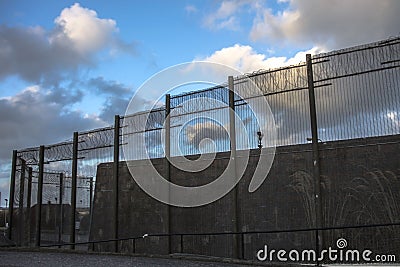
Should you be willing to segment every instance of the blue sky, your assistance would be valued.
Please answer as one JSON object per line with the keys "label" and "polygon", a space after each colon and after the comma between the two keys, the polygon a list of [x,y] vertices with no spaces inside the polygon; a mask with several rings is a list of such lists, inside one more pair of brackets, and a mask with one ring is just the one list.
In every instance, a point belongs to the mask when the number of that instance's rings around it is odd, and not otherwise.
{"label": "blue sky", "polygon": [[111,124],[114,114],[123,114],[129,100],[137,88],[151,76],[160,71],[176,64],[198,60],[205,60],[226,64],[244,72],[249,72],[292,64],[304,60],[306,52],[316,53],[384,39],[399,34],[400,16],[400,0],[321,0],[247,0],[163,1],[159,0],[141,1],[36,1],[0,0],[0,189],[3,198],[8,195],[9,168],[12,149],[17,149],[62,141],[71,137],[73,131],[86,130]]}

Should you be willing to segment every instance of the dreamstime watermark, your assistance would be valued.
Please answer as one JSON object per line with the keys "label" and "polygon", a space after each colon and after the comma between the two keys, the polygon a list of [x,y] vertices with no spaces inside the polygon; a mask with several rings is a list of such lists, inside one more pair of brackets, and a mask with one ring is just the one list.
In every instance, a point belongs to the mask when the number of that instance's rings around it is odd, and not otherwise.
{"label": "dreamstime watermark", "polygon": [[299,251],[294,249],[289,251],[282,249],[281,250],[269,249],[267,245],[256,253],[257,259],[260,261],[270,261],[272,262],[276,261],[285,262],[289,261],[296,262],[314,262],[318,260],[319,262],[346,263],[358,263],[362,262],[375,263],[383,263],[396,262],[396,255],[390,254],[375,254],[370,250],[366,249],[361,251],[356,249],[346,249],[348,245],[347,240],[343,238],[339,238],[336,243],[336,248],[328,247],[328,249],[323,249],[318,254],[315,250],[307,249]]}
{"label": "dreamstime watermark", "polygon": [[[249,132],[247,124],[252,124],[252,128],[262,132],[264,136],[264,147],[260,152],[260,157],[256,166],[248,188],[249,192],[255,191],[264,181],[273,163],[275,152],[276,130],[274,118],[269,105],[261,90],[248,78],[239,71],[225,65],[207,62],[190,62],[167,68],[148,79],[136,92],[132,98],[125,113],[122,130],[122,151],[131,175],[138,185],[150,196],[166,204],[181,207],[194,207],[208,204],[221,198],[234,188],[243,175],[249,162],[250,146],[249,140],[256,138],[256,133]],[[170,182],[161,175],[152,163],[147,138],[160,141],[158,145],[162,146],[166,158],[176,169],[191,173],[203,171],[214,162],[216,155],[217,140],[211,140],[209,135],[202,137],[199,143],[200,157],[196,160],[190,160],[185,157],[182,146],[188,145],[178,140],[180,136],[187,134],[188,128],[196,129],[202,126],[198,121],[206,121],[214,124],[224,131],[230,142],[235,141],[240,148],[236,153],[232,153],[226,168],[219,177],[207,184],[199,186],[183,186]],[[239,82],[235,82],[234,90],[236,102],[239,98],[245,101],[247,106],[254,116],[250,119],[240,117],[237,112],[229,108],[227,101],[228,95],[217,97],[212,94],[199,94],[192,97],[182,98],[178,105],[173,107],[161,126],[157,125],[161,131],[152,131],[151,136],[145,134],[148,130],[155,113],[155,109],[159,108],[163,98],[174,89],[201,83],[215,86],[225,82],[224,88],[228,88],[228,76],[241,77]],[[138,113],[138,106],[142,106],[146,101],[148,111]],[[145,156],[140,161],[134,160],[138,153]],[[232,121],[235,122],[234,132],[236,136],[232,136]],[[165,131],[173,128],[173,134]],[[197,123],[196,127],[192,126]]]}

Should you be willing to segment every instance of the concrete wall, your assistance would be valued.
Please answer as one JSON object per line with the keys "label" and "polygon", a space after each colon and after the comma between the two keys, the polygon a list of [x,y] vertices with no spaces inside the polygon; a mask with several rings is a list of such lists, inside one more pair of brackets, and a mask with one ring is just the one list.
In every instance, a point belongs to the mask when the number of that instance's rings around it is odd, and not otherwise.
{"label": "concrete wall", "polygon": [[[312,159],[311,144],[278,147],[275,159],[267,178],[258,190],[252,193],[248,193],[248,186],[258,159],[258,150],[251,151],[251,158],[244,176],[234,190],[216,202],[198,208],[182,208],[170,207],[151,198],[137,186],[124,162],[119,165],[120,176],[119,237],[140,236],[146,233],[182,233],[233,232],[236,224],[239,231],[263,231],[308,228],[315,226],[315,216],[313,192]],[[399,146],[400,135],[330,142],[320,145],[322,202],[323,208],[323,226],[328,227],[348,225],[359,225],[398,222],[400,218],[400,171]],[[307,232],[262,234],[246,234],[236,240],[232,235],[212,236],[185,236],[183,240],[184,253],[189,253],[228,257],[234,257],[243,253],[247,259],[255,259],[256,252],[266,244],[273,249],[310,249],[315,247],[315,231]],[[369,228],[323,231],[323,247],[335,247],[337,238],[346,238],[349,248],[360,249],[368,248],[376,253],[393,253],[399,255],[400,249],[400,227]],[[98,165],[90,240],[101,240],[113,237],[112,174],[112,163]],[[219,154],[213,164],[204,171],[197,173],[185,173],[171,167],[171,178],[174,183],[191,186],[208,183],[216,178],[224,170],[229,160],[229,152]],[[180,237],[160,237],[136,240],[135,253],[168,254],[168,245],[171,241],[171,253],[181,252]],[[153,164],[163,176],[166,172],[164,159],[153,159]],[[123,241],[119,243],[122,251],[133,251],[133,242]],[[108,251],[113,248],[112,244],[95,245],[96,250]],[[237,210],[235,210],[235,194],[237,194]],[[243,243],[244,251],[240,251]]]}

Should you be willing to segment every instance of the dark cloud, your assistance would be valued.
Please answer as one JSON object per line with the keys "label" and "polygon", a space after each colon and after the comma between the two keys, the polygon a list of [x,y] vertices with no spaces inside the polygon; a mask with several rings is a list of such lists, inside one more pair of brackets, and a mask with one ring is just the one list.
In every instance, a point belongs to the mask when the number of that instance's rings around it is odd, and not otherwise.
{"label": "dark cloud", "polygon": [[[126,111],[128,115],[139,111],[148,110],[154,108],[153,101],[147,100],[140,95],[135,95],[132,89],[125,85],[116,81],[107,80],[102,77],[97,77],[89,80],[86,85],[96,94],[105,96],[106,98],[105,102],[104,102],[99,115],[99,118],[104,121],[111,124],[114,122],[114,115],[124,115]],[[129,109],[127,112],[128,104],[133,101],[129,107]]]}
{"label": "dark cloud", "polygon": [[121,115],[125,114],[126,109],[133,94],[131,89],[124,84],[113,81],[106,80],[102,77],[96,77],[98,78],[93,78],[88,81],[87,84],[90,89],[97,94],[104,95],[106,98],[98,118],[110,123],[114,123],[113,122],[114,115]]}
{"label": "dark cloud", "polygon": [[329,49],[335,49],[385,39],[391,36],[397,36],[400,32],[398,26],[400,23],[400,18],[398,14],[400,10],[400,1],[392,0],[379,0],[381,1],[370,0],[328,1],[324,0],[317,1],[311,0],[286,0],[287,4],[287,8],[281,12],[274,13],[270,8],[266,6],[258,9],[258,15],[255,19],[250,35],[253,40],[262,40],[272,44],[282,43],[294,46],[299,45],[318,45],[326,47]]}
{"label": "dark cloud", "polygon": [[65,107],[66,106],[76,103],[81,101],[84,95],[84,93],[80,90],[74,90],[62,88],[56,88],[58,89],[49,90],[47,94],[45,95],[44,100],[45,101],[49,103],[56,103]]}
{"label": "dark cloud", "polygon": [[29,82],[58,85],[60,80],[68,78],[81,67],[86,66],[95,66],[96,62],[95,57],[98,52],[108,48],[111,54],[122,53],[135,54],[135,44],[125,42],[116,36],[118,29],[114,20],[98,18],[96,12],[82,7],[77,3],[68,8],[65,8],[55,20],[54,28],[50,30],[46,30],[40,27],[11,27],[4,25],[0,25],[0,60],[3,64],[0,65],[0,80],[11,75],[16,75]]}
{"label": "dark cloud", "polygon": [[89,80],[87,84],[91,88],[96,92],[102,94],[120,96],[125,96],[131,94],[132,90],[123,84],[115,81],[110,81],[106,80],[102,77],[96,77],[98,78],[93,78]]}
{"label": "dark cloud", "polygon": [[129,98],[122,98],[114,96],[108,98],[103,106],[103,107],[99,115],[99,118],[107,122],[112,123],[114,122],[114,116],[117,115],[124,115],[127,107],[129,103]]}
{"label": "dark cloud", "polygon": [[36,83],[44,81],[53,80],[57,81],[64,75],[66,71],[70,72],[76,70],[80,64],[90,64],[90,59],[75,52],[68,43],[53,43],[49,42],[43,30],[39,28],[11,28],[1,24],[0,29],[0,61],[8,64],[0,64],[0,80],[11,75],[16,75],[27,81]]}
{"label": "dark cloud", "polygon": [[37,87],[31,87],[12,97],[0,99],[0,119],[1,123],[0,134],[2,148],[0,154],[0,158],[5,159],[9,158],[10,154],[13,149],[17,149],[45,144],[50,144],[71,138],[72,132],[79,130],[89,129],[104,126],[104,122],[97,118],[86,117],[80,112],[67,109],[66,106],[73,104],[82,97],[82,93],[79,91],[71,93],[67,90],[63,89],[47,92]]}

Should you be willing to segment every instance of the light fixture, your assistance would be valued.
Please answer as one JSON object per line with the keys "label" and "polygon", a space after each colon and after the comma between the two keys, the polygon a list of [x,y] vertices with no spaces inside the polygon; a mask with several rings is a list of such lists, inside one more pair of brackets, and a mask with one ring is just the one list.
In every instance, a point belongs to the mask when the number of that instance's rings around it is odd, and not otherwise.
{"label": "light fixture", "polygon": [[261,149],[262,147],[262,139],[264,135],[263,134],[260,130],[257,132],[258,140],[258,148]]}

